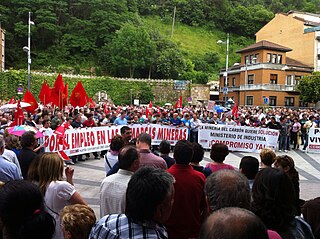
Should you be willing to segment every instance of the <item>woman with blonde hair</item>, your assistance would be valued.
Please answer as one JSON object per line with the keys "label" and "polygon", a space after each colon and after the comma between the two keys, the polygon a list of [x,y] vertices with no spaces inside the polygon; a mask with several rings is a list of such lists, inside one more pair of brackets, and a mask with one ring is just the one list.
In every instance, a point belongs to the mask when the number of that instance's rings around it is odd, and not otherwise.
{"label": "woman with blonde hair", "polygon": [[80,195],[75,189],[72,178],[73,178],[74,170],[68,167],[65,169],[65,173],[67,181],[63,181],[63,172],[64,166],[63,159],[56,153],[45,153],[41,158],[38,165],[39,187],[44,196],[45,201],[48,211],[56,220],[56,227],[55,234],[53,239],[59,239],[63,238],[60,222],[59,213],[65,206],[73,204],[87,204]]}
{"label": "woman with blonde hair", "polygon": [[77,204],[64,207],[60,214],[62,231],[63,231],[64,239],[87,239],[92,228],[96,221],[96,218],[93,210],[88,206],[86,205]]}

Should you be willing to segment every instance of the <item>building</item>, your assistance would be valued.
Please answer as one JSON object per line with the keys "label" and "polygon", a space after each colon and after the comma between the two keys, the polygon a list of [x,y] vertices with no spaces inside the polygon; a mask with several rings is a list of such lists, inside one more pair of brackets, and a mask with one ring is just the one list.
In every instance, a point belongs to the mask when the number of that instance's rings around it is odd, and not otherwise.
{"label": "building", "polygon": [[220,88],[219,99],[225,101],[231,98],[239,105],[256,106],[261,106],[265,105],[274,106],[279,106],[296,107],[307,106],[303,102],[299,101],[299,92],[295,89],[301,78],[312,73],[313,68],[291,58],[287,57],[287,53],[291,52],[292,49],[264,40],[244,48],[237,52],[241,54],[241,62],[228,69],[228,73],[227,86],[224,77],[225,70],[220,72]]}
{"label": "building", "polygon": [[274,18],[256,33],[256,43],[265,40],[281,45],[286,46],[293,50],[287,53],[287,57],[300,61],[309,66],[314,68],[315,71],[320,71],[320,15],[316,14],[291,11],[286,14],[282,13],[276,14]]}
{"label": "building", "polygon": [[5,67],[5,30],[1,28],[1,23],[0,26],[0,43],[1,41],[0,50],[0,72],[3,71],[4,71]]}

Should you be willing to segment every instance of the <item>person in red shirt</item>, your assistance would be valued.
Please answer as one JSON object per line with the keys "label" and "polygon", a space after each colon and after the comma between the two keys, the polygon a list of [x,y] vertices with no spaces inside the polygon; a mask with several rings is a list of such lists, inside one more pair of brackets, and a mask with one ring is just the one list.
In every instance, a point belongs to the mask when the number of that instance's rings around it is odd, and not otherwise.
{"label": "person in red shirt", "polygon": [[[83,127],[96,127],[96,124],[94,120],[93,119],[93,114],[89,114],[88,113],[87,118],[89,118],[82,123]],[[100,159],[97,152],[93,152],[94,158],[96,159]],[[86,155],[86,159],[89,159],[90,155],[89,153],[87,154]]]}
{"label": "person in red shirt", "polygon": [[176,164],[172,165],[168,171],[169,173],[173,175],[176,180],[174,185],[175,193],[174,202],[171,215],[167,222],[165,224],[168,230],[169,238],[179,239],[198,238],[201,224],[208,214],[208,209],[204,193],[205,177],[203,174],[193,169],[189,164],[193,156],[193,144],[186,140],[179,140],[175,146],[174,151],[174,159],[176,160]]}

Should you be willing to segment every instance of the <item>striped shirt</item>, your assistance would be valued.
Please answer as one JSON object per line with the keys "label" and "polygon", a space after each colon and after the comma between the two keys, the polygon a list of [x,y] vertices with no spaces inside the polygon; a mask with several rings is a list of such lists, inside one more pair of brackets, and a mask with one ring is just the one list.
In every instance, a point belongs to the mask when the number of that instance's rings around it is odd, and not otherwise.
{"label": "striped shirt", "polygon": [[111,214],[105,216],[98,221],[93,227],[89,236],[89,239],[167,239],[168,237],[167,232],[164,226],[156,224],[155,222],[151,221],[146,222],[142,223],[136,223],[129,219],[127,217],[125,214]]}

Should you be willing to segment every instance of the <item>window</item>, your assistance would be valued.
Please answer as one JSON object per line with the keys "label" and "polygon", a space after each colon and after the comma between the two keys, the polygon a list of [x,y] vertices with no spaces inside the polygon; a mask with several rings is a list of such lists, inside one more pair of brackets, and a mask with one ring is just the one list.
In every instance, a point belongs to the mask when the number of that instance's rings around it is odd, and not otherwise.
{"label": "window", "polygon": [[294,97],[285,97],[285,106],[294,106]]}
{"label": "window", "polygon": [[252,59],[252,64],[255,64],[259,62],[259,54],[255,54],[254,57],[256,59]]}
{"label": "window", "polygon": [[308,103],[301,100],[299,100],[299,107],[308,107]]}
{"label": "window", "polygon": [[227,78],[226,81],[226,85],[228,88],[229,84],[229,78]]}
{"label": "window", "polygon": [[235,86],[236,84],[236,78],[234,77],[232,77],[232,86]]}
{"label": "window", "polygon": [[245,60],[244,64],[249,64],[250,63],[249,60],[249,56],[247,56],[249,55],[245,56]]}
{"label": "window", "polygon": [[282,64],[282,56],[281,54],[277,54],[267,53],[267,63]]}
{"label": "window", "polygon": [[295,80],[293,75],[287,75],[286,78],[286,85],[295,85]]}
{"label": "window", "polygon": [[276,106],[276,102],[277,98],[276,96],[269,96],[269,105],[272,106]]}
{"label": "window", "polygon": [[248,75],[248,80],[247,84],[254,84],[254,75],[252,74],[253,75]]}
{"label": "window", "polygon": [[278,76],[277,74],[270,74],[270,84],[277,84],[277,80]]}
{"label": "window", "polygon": [[297,86],[302,78],[302,76],[295,76],[295,83]]}
{"label": "window", "polygon": [[269,53],[267,55],[267,63],[271,63],[272,55],[273,54]]}
{"label": "window", "polygon": [[253,96],[247,96],[246,99],[246,105],[253,105]]}

